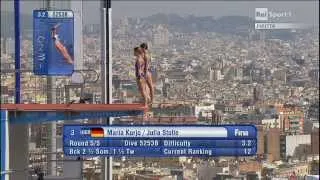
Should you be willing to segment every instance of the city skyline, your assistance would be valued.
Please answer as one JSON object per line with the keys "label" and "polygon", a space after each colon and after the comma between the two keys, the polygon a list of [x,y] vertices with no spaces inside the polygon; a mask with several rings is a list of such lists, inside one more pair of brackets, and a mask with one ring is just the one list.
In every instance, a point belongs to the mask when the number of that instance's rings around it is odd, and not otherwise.
{"label": "city skyline", "polygon": [[[101,12],[98,1],[85,1],[83,5],[83,14],[75,13],[76,17],[83,17],[83,23],[75,23],[76,42],[71,45],[76,55],[74,59],[75,64],[80,62],[81,66],[73,76],[58,76],[47,82],[47,76],[37,76],[32,71],[37,63],[34,59],[36,47],[34,41],[31,10],[44,7],[45,1],[21,0],[21,30],[20,57],[21,71],[20,86],[21,102],[34,109],[45,104],[53,103],[52,98],[55,96],[54,107],[68,107],[62,115],[70,121],[74,115],[79,119],[75,123],[84,125],[95,124],[100,126],[104,113],[95,113],[94,117],[89,116],[94,104],[103,104],[104,88],[104,52],[112,52],[111,80],[110,89],[113,104],[143,104],[137,81],[133,48],[144,42],[148,44],[151,56],[150,69],[154,86],[154,100],[146,114],[146,119],[141,115],[126,115],[113,118],[113,125],[130,125],[130,131],[136,124],[187,125],[254,125],[257,129],[256,137],[248,142],[256,144],[255,156],[230,156],[200,157],[200,152],[190,157],[157,158],[148,156],[141,158],[112,158],[112,175],[114,180],[133,179],[153,179],[157,177],[162,180],[251,179],[307,179],[315,175],[319,176],[319,39],[318,28],[276,31],[254,30],[254,20],[243,16],[254,16],[255,7],[266,8],[273,11],[292,11],[293,16],[306,23],[318,24],[318,2],[314,1],[259,2],[253,1],[212,2],[208,1],[197,2],[187,1],[164,2],[114,0],[112,6],[113,17],[112,36],[112,49],[106,49],[103,45],[104,36],[100,26]],[[107,155],[107,151],[98,151],[97,157],[90,158],[74,153],[79,158],[75,161],[69,156],[66,144],[81,149],[80,145],[74,146],[73,142],[86,143],[80,138],[65,138],[70,134],[62,129],[69,122],[50,109],[45,117],[43,110],[38,116],[14,112],[24,108],[14,108],[2,122],[9,124],[8,154],[1,154],[11,164],[3,171],[12,179],[21,179],[40,177],[62,179],[79,179],[78,177],[95,180],[101,179],[103,165],[100,156]],[[10,30],[1,34],[1,104],[14,104],[17,96],[15,61],[19,54],[15,54],[14,21],[13,11],[9,13],[1,13],[1,29]],[[22,130],[11,129],[9,121],[18,122],[32,123]],[[79,117],[80,112],[72,113],[78,103],[86,103],[86,109],[81,109],[85,116]],[[56,0],[52,7],[69,7],[68,1]],[[12,1],[1,1],[1,10],[12,6]],[[127,143],[125,148],[135,148],[137,143]],[[70,9],[77,9],[81,4],[73,3]],[[62,44],[66,44],[63,36],[58,36]],[[188,17],[184,18],[164,14],[174,14]],[[86,81],[74,81],[78,77]],[[54,59],[51,63],[62,64]],[[216,19],[203,16],[214,16]],[[99,138],[97,142],[104,142]],[[146,18],[136,17],[153,16]],[[280,21],[290,20],[285,18]],[[216,148],[216,143],[211,142]]]}

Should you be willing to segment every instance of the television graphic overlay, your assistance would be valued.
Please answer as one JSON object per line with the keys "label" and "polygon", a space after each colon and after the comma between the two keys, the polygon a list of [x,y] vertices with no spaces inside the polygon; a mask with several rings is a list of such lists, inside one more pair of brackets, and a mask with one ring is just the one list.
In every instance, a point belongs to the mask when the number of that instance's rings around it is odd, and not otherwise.
{"label": "television graphic overlay", "polygon": [[34,59],[33,72],[37,75],[52,75],[61,76],[65,75],[70,76],[74,69],[74,13],[70,10],[57,10],[53,11],[45,10],[33,10],[33,21],[34,25],[33,44]]}
{"label": "television graphic overlay", "polygon": [[255,20],[258,21],[268,21],[268,8],[255,8]]}
{"label": "television graphic overlay", "polygon": [[252,156],[256,155],[257,149],[257,130],[255,126],[249,125],[242,125],[236,126],[232,125],[222,126],[203,126],[199,125],[191,126],[179,126],[175,125],[171,126],[156,125],[146,126],[142,125],[134,126],[108,126],[86,125],[65,125],[63,130],[64,134],[63,139],[65,156],[126,156],[137,157],[142,156],[155,157],[175,157],[184,156],[199,157],[222,156]]}
{"label": "television graphic overlay", "polygon": [[300,23],[293,21],[294,17],[293,11],[289,10],[278,10],[267,8],[255,8],[255,29],[258,30],[284,30],[288,29],[292,30],[299,29],[303,29],[305,28],[305,24]]}

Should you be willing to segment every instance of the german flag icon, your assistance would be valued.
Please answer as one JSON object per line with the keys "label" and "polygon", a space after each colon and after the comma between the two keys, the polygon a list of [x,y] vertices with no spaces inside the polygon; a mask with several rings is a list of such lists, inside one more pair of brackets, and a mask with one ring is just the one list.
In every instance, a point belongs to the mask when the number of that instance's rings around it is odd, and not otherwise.
{"label": "german flag icon", "polygon": [[100,138],[104,137],[104,129],[99,127],[100,128],[91,128],[91,137],[96,138]]}

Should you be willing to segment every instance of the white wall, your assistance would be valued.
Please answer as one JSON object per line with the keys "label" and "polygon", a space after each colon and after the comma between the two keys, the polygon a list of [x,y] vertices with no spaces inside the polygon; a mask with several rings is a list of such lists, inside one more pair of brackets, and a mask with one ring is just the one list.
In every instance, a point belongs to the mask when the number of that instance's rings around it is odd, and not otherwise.
{"label": "white wall", "polygon": [[[214,104],[213,104],[209,106],[195,106],[195,116],[198,117],[200,112],[203,111],[201,112],[210,111],[214,110],[215,108],[214,109]],[[201,115],[206,116],[206,113],[204,113]],[[211,115],[211,111],[209,114],[208,112],[208,115],[212,116]]]}
{"label": "white wall", "polygon": [[74,52],[75,68],[76,70],[83,69],[83,14],[83,2],[81,1],[70,1],[70,6],[74,13]]}
{"label": "white wall", "polygon": [[298,135],[286,136],[286,156],[293,156],[296,148],[297,147],[301,144],[311,144],[311,135],[309,134],[307,135]]}
{"label": "white wall", "polygon": [[[280,128],[280,120],[278,119],[273,118],[271,119],[264,119],[260,122],[262,122],[262,125],[264,125],[269,128],[268,123],[269,124],[271,124],[271,127],[270,128]],[[276,125],[275,127],[275,123],[277,123]]]}

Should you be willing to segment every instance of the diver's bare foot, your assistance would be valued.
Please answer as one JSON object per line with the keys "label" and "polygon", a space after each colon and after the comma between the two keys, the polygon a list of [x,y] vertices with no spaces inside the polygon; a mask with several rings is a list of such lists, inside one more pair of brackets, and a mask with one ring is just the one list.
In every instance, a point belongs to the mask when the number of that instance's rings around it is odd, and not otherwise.
{"label": "diver's bare foot", "polygon": [[148,103],[144,103],[144,108],[148,108]]}
{"label": "diver's bare foot", "polygon": [[151,98],[149,103],[152,104],[153,102],[153,98]]}
{"label": "diver's bare foot", "polygon": [[65,60],[68,61],[66,62],[72,65],[74,64],[74,61],[69,60]]}
{"label": "diver's bare foot", "polygon": [[51,27],[51,35],[54,40],[55,36],[57,34],[56,30],[57,32],[57,27],[53,27],[52,29]]}
{"label": "diver's bare foot", "polygon": [[148,106],[151,102],[152,104],[152,101],[150,97],[148,97],[147,100],[147,101]]}
{"label": "diver's bare foot", "polygon": [[148,119],[147,113],[146,112],[143,116],[143,121],[147,121]]}

